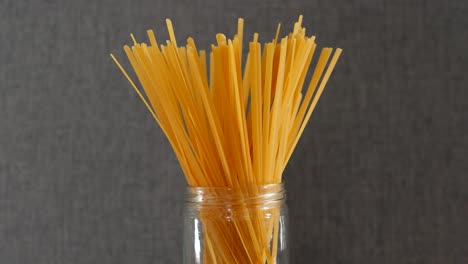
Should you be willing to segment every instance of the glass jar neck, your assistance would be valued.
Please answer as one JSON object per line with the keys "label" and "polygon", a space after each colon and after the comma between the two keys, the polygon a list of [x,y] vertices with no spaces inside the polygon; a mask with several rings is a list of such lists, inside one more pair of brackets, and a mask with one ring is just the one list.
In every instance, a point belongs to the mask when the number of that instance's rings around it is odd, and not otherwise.
{"label": "glass jar neck", "polygon": [[263,207],[268,206],[275,206],[283,202],[286,197],[286,193],[283,182],[278,184],[273,184],[254,186],[236,188],[228,187],[186,187],[185,201],[188,206],[199,207],[227,207],[242,206],[255,207],[259,206]]}

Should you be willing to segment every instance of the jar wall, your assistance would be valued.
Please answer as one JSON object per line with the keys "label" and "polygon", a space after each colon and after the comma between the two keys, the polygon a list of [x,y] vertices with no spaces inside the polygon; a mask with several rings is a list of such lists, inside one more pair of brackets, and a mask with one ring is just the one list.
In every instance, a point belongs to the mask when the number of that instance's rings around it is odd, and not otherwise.
{"label": "jar wall", "polygon": [[242,191],[222,188],[188,188],[184,214],[183,260],[185,264],[236,263],[257,263],[261,264],[270,263],[284,264],[289,263],[288,226],[288,214],[283,185],[274,185],[243,188]]}

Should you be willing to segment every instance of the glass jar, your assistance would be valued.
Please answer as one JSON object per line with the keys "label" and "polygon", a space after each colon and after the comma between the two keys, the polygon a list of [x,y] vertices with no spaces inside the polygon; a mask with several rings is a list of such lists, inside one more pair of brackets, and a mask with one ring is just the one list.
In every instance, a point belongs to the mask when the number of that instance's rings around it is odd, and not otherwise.
{"label": "glass jar", "polygon": [[184,216],[183,249],[183,263],[187,264],[236,263],[245,264],[249,263],[258,264],[287,264],[289,259],[288,252],[288,214],[285,199],[285,190],[283,184],[272,184],[268,185],[236,188],[212,187],[187,187]]}

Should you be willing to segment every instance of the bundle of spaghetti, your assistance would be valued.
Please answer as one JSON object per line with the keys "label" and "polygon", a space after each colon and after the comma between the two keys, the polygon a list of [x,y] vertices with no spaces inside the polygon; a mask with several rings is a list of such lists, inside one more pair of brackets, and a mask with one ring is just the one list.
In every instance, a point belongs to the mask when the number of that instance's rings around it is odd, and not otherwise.
{"label": "bundle of spaghetti", "polygon": [[[218,34],[209,54],[197,48],[194,39],[190,37],[185,45],[178,46],[170,19],[166,21],[170,39],[160,46],[152,30],[147,31],[150,44],[138,43],[132,34],[133,46],[124,46],[125,52],[144,92],[137,85],[115,57],[110,55],[137,93],[167,137],[177,157],[189,185],[205,187],[228,187],[239,190],[245,187],[281,183],[283,172],[314,110],[341,53],[341,49],[323,48],[318,55],[315,66],[310,69],[316,49],[315,36],[307,37],[301,15],[290,34],[279,39],[280,24],[273,40],[262,45],[258,40],[259,36],[256,32],[248,46],[247,60],[243,63],[243,19],[238,19],[238,31],[231,40],[223,34]],[[204,217],[202,213],[205,240],[204,263],[275,263],[277,234],[278,209],[271,212],[273,216],[266,224],[260,212],[241,207],[249,216],[249,221],[232,221],[229,225],[209,220],[209,211]],[[303,89],[308,71],[312,73],[309,84]]]}

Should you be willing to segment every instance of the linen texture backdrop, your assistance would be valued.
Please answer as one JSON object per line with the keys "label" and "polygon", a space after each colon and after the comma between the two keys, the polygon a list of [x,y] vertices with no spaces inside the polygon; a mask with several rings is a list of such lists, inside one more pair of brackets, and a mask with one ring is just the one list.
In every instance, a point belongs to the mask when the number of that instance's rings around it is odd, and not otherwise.
{"label": "linen texture backdrop", "polygon": [[369,1],[306,0],[170,1],[147,0],[61,1],[2,0],[0,4],[0,226],[0,264],[180,263],[184,179],[174,155],[160,129],[109,57],[110,51],[125,62],[121,45],[130,42],[130,32],[142,40],[146,29],[154,28],[159,40],[168,38],[163,19],[171,17],[180,43],[189,36],[194,36],[199,47],[208,48],[218,31],[233,35],[238,16],[245,18],[246,39],[257,30],[262,40],[273,38],[277,21],[288,29],[301,13],[309,34],[316,34],[319,47],[334,46],[343,48],[344,52],[285,173],[290,213],[292,263],[468,263],[468,194],[467,81],[468,3],[462,0],[444,1]]}

